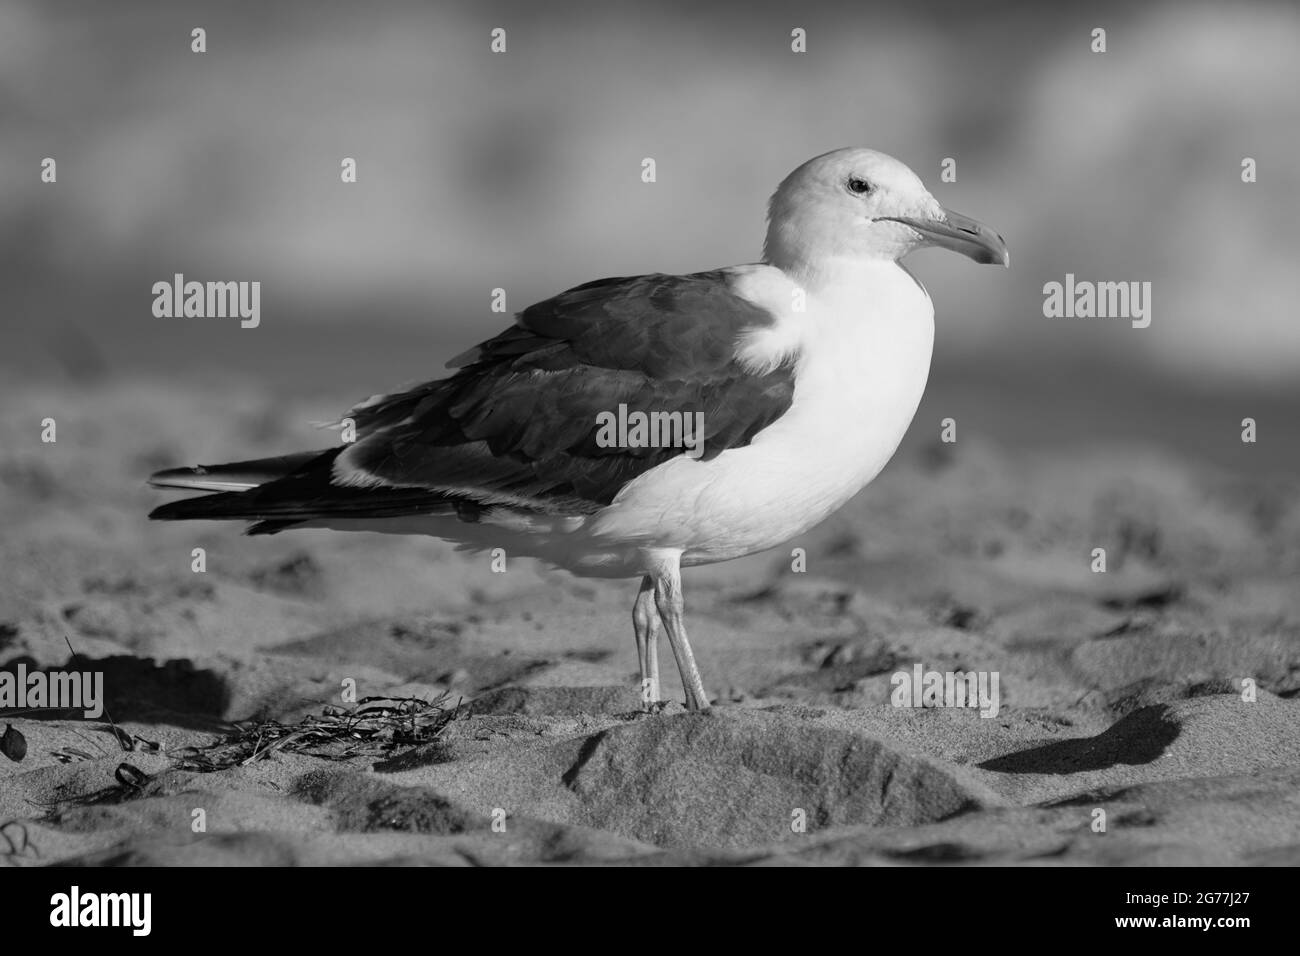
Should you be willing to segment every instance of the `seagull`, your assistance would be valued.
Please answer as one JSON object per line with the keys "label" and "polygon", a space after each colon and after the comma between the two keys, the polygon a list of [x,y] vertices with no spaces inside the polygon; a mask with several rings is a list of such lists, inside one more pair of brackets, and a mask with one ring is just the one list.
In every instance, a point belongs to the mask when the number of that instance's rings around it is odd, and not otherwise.
{"label": "seagull", "polygon": [[466,549],[538,558],[580,576],[641,579],[632,614],[645,709],[661,704],[658,639],[666,631],[690,711],[711,706],[685,628],[681,569],[763,552],[804,533],[840,508],[884,468],[908,429],[926,386],[933,344],[933,306],[925,288],[898,260],[918,248],[937,245],[986,264],[1010,264],[1006,244],[994,230],[942,207],[906,165],[876,150],[845,147],[813,158],[787,175],[771,198],[762,261],[683,275],[654,274],[593,280],[523,309],[512,327],[446,364],[452,374],[360,402],[335,424],[356,436],[335,447],[271,458],[160,471],[148,480],[156,487],[213,492],[163,504],[149,518],[243,520],[252,535],[316,528],[437,536]]}

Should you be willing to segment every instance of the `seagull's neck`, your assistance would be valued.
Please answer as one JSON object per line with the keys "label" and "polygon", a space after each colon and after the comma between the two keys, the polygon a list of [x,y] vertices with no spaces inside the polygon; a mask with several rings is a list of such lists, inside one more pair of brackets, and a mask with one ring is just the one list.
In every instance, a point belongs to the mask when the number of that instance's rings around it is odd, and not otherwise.
{"label": "seagull's neck", "polygon": [[901,268],[894,260],[830,255],[805,258],[796,258],[783,261],[778,257],[765,258],[765,263],[779,269],[795,284],[813,294],[821,294],[853,287],[869,282],[882,272]]}
{"label": "seagull's neck", "polygon": [[[927,364],[933,336],[933,308],[928,295],[911,274],[894,261],[860,259],[832,261],[823,260],[816,269],[793,269],[768,261],[755,265],[735,267],[731,281],[732,291],[767,312],[774,320],[747,330],[738,344],[737,357],[755,374],[764,374],[793,359],[806,372],[809,363],[829,368],[833,377],[862,366],[859,344],[888,340],[905,349],[910,341]],[[867,348],[888,364],[896,353],[876,346]],[[903,363],[911,368],[916,363],[909,360]]]}

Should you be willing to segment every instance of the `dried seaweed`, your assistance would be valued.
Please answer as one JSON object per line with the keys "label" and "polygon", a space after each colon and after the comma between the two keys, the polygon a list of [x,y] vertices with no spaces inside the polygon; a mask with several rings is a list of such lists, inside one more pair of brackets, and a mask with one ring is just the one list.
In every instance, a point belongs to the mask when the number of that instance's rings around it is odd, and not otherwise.
{"label": "dried seaweed", "polygon": [[387,754],[399,747],[420,745],[434,740],[462,711],[460,699],[452,706],[450,691],[432,700],[413,697],[398,698],[381,696],[363,698],[351,709],[329,705],[318,715],[308,715],[293,725],[271,720],[237,722],[235,732],[208,746],[183,748],[173,753],[177,768],[201,772],[211,772],[249,764],[278,752],[305,754],[329,760],[343,760],[358,756],[377,756]]}

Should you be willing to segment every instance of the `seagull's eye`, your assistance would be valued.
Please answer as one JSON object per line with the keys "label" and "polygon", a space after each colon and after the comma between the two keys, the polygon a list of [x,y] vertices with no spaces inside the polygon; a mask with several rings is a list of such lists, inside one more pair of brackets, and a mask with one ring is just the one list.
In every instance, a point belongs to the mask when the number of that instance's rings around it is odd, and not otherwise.
{"label": "seagull's eye", "polygon": [[846,184],[850,192],[859,195],[865,195],[870,194],[873,188],[871,184],[865,180],[855,177],[851,177]]}

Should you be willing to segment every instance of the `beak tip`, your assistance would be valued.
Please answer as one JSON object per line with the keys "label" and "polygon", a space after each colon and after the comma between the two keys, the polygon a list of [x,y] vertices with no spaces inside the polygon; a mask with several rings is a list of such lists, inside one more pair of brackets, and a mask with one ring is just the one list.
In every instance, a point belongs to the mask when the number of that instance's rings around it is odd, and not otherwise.
{"label": "beak tip", "polygon": [[994,233],[993,240],[988,245],[990,256],[987,262],[991,264],[999,264],[1006,268],[1010,268],[1010,253],[1002,236]]}
{"label": "beak tip", "polygon": [[902,217],[895,217],[900,221],[910,226],[930,244],[948,248],[965,255],[979,264],[1000,264],[1009,269],[1010,255],[1003,237],[977,221],[944,208],[942,218],[937,221],[926,221]]}
{"label": "beak tip", "polygon": [[990,264],[1001,265],[1006,268],[1010,268],[1010,254],[1001,236],[996,236],[996,243],[990,242],[986,247],[987,250],[986,257],[981,260],[984,264]]}

